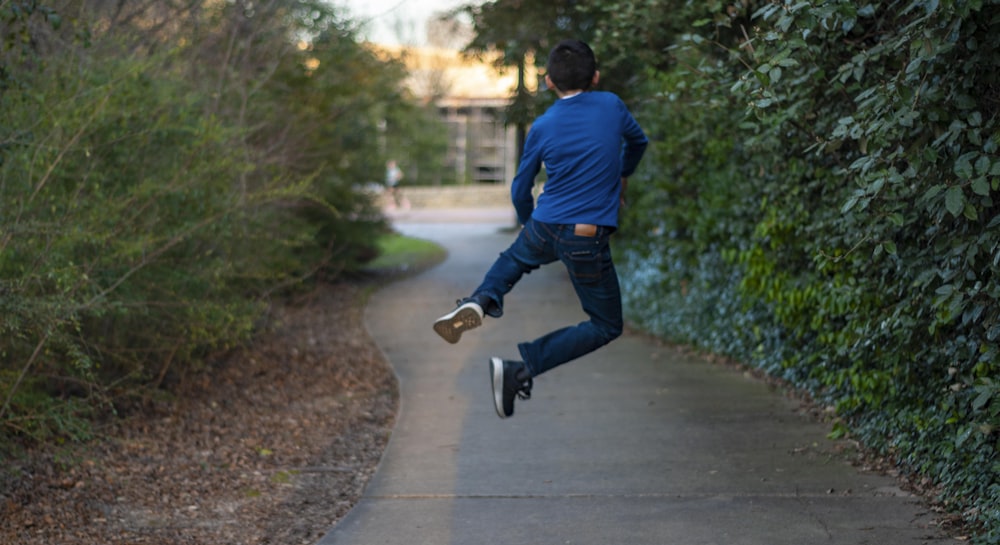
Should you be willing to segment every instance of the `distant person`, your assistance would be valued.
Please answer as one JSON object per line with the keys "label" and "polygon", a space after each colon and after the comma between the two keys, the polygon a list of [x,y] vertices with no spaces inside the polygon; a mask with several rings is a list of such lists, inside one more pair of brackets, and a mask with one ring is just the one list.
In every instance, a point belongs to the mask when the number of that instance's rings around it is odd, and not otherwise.
{"label": "distant person", "polygon": [[396,160],[389,160],[386,164],[385,184],[392,200],[392,206],[399,208],[409,208],[409,203],[402,194],[399,186],[404,176],[403,172],[398,166]]}
{"label": "distant person", "polygon": [[[575,39],[557,43],[548,56],[546,83],[560,99],[535,121],[528,134],[520,165],[511,185],[512,200],[522,229],[512,245],[501,253],[471,296],[458,301],[456,309],[436,320],[432,328],[449,343],[458,343],[463,332],[480,326],[485,315],[500,319],[503,313],[503,298],[526,273],[558,260],[566,266],[577,295],[590,320],[554,331],[532,341],[518,344],[521,360],[489,359],[494,403],[501,419],[513,415],[515,397],[529,400],[534,377],[600,348],[622,334],[623,323],[619,283],[608,242],[618,225],[619,207],[624,203],[627,178],[635,171],[649,141],[620,98],[611,93],[591,90],[600,81],[595,56],[589,45]],[[531,191],[543,163],[548,177],[536,208]]]}

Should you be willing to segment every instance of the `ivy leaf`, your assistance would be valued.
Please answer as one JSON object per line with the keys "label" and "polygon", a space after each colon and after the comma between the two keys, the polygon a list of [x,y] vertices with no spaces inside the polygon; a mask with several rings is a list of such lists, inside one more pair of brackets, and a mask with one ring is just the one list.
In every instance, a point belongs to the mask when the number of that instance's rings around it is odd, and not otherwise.
{"label": "ivy leaf", "polygon": [[979,395],[973,400],[972,405],[973,410],[977,411],[983,408],[991,399],[993,394],[993,390],[985,387],[981,387],[976,389],[979,390]]}
{"label": "ivy leaf", "polygon": [[974,429],[970,426],[960,429],[956,436],[955,443],[955,448],[960,448],[971,435]]}
{"label": "ivy leaf", "polygon": [[860,197],[857,193],[851,197],[843,204],[841,209],[841,213],[844,214],[850,211],[857,203]]}
{"label": "ivy leaf", "polygon": [[986,155],[981,155],[977,160],[975,164],[975,169],[978,174],[983,175],[987,174],[990,170],[991,164],[990,158]]}
{"label": "ivy leaf", "polygon": [[985,177],[979,177],[972,181],[971,186],[973,192],[979,195],[984,196],[988,196],[990,192],[990,185]]}
{"label": "ivy leaf", "polygon": [[951,284],[945,284],[935,289],[935,293],[944,297],[950,296],[954,291],[954,286]]}
{"label": "ivy leaf", "polygon": [[977,323],[980,319],[986,307],[984,304],[977,304],[977,305],[963,313],[962,320],[963,326],[971,323]]}
{"label": "ivy leaf", "polygon": [[964,211],[965,203],[965,198],[961,186],[953,186],[948,189],[945,195],[945,205],[949,213],[956,217]]}
{"label": "ivy leaf", "polygon": [[944,188],[945,186],[941,184],[937,184],[932,186],[927,190],[923,196],[923,200],[930,200],[937,196]]}
{"label": "ivy leaf", "polygon": [[979,214],[977,208],[971,203],[966,202],[964,209],[964,215],[967,219],[975,221],[979,219]]}
{"label": "ivy leaf", "polygon": [[965,153],[957,159],[953,170],[956,176],[964,180],[970,179],[973,175],[973,171],[972,156],[977,155],[977,152]]}
{"label": "ivy leaf", "polygon": [[770,65],[764,64],[753,72],[755,76],[763,87],[767,87],[771,84],[768,74],[771,69]]}

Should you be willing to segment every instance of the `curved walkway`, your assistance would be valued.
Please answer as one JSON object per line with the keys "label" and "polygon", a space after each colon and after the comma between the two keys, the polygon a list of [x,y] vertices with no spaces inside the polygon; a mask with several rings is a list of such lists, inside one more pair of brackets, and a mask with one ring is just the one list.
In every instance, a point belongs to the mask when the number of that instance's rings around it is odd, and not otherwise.
{"label": "curved walkway", "polygon": [[367,327],[399,375],[402,395],[400,415],[381,465],[356,508],[318,543],[325,545],[649,544],[842,545],[940,544],[953,541],[937,533],[931,515],[890,478],[857,471],[837,451],[846,445],[825,439],[828,428],[800,414],[798,405],[759,381],[662,346],[650,339],[628,334],[599,351],[536,379],[531,401],[517,401],[515,416],[501,421],[492,407],[487,364],[489,356],[516,357],[516,343],[559,325],[578,322],[583,316],[561,268],[552,266],[526,276],[507,298],[504,317],[466,334],[458,345],[449,345],[432,333],[431,322],[477,284],[497,253],[511,243],[513,216],[507,211],[413,211],[397,217],[397,228],[405,234],[433,240],[448,248],[449,258],[433,270],[384,288],[372,297],[366,313]]}

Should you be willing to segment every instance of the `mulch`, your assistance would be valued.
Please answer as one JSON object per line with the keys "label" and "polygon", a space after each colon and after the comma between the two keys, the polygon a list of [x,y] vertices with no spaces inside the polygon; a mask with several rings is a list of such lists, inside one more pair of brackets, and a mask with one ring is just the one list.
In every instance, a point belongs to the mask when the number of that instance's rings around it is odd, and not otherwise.
{"label": "mulch", "polygon": [[321,285],[302,299],[274,310],[273,329],[212,367],[174,380],[168,394],[102,430],[100,439],[86,443],[29,449],[0,472],[0,543],[26,545],[196,544],[201,545],[314,544],[353,507],[375,470],[390,435],[399,401],[395,375],[363,326],[364,284]]}

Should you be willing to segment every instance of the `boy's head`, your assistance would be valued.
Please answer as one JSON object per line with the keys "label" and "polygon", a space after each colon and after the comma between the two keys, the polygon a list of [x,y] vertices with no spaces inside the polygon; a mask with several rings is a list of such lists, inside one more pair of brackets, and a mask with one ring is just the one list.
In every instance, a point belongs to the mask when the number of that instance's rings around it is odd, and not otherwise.
{"label": "boy's head", "polygon": [[597,62],[594,53],[587,44],[579,40],[565,40],[558,43],[549,53],[546,78],[551,86],[560,92],[577,91],[585,91],[598,82]]}

